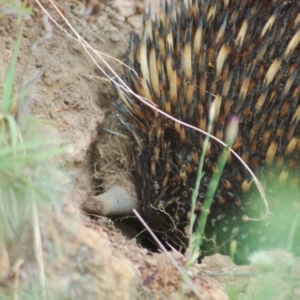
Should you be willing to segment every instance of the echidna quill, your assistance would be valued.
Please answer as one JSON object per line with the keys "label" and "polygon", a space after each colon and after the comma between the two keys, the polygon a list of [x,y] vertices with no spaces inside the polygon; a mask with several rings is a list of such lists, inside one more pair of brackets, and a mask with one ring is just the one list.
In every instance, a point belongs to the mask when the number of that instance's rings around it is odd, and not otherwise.
{"label": "echidna quill", "polygon": [[[232,240],[237,245],[236,260],[244,260],[254,249],[280,247],[300,253],[299,219],[300,203],[299,189],[300,166],[300,2],[276,0],[271,1],[257,0],[190,0],[186,5],[184,1],[167,3],[153,22],[150,15],[145,16],[142,35],[131,34],[124,68],[121,77],[134,93],[143,97],[165,113],[204,131],[208,128],[210,108],[214,105],[214,114],[211,134],[221,140],[226,142],[226,128],[232,118],[238,118],[238,133],[234,141],[232,148],[258,177],[266,192],[271,215],[263,219],[266,208],[248,171],[233,155],[229,156],[213,197],[203,238],[202,255],[215,252],[228,253]],[[131,199],[125,187],[114,186],[104,194],[93,198],[93,202],[84,204],[85,211],[101,212],[106,215],[128,213],[135,207],[158,236],[178,249],[185,249],[189,238],[187,233],[191,214],[201,215],[202,205],[209,183],[217,170],[217,161],[224,147],[210,138],[208,148],[203,149],[204,135],[158,113],[143,103],[135,96],[122,88],[120,81],[114,84],[119,98],[113,105],[117,109],[115,130],[121,134],[116,139],[121,142],[109,149],[109,153],[116,151],[121,144],[126,148],[123,158],[136,194],[137,202]],[[191,199],[195,184],[201,152],[205,151],[203,174],[197,196],[195,211],[191,213]],[[101,138],[96,146],[102,157]]]}

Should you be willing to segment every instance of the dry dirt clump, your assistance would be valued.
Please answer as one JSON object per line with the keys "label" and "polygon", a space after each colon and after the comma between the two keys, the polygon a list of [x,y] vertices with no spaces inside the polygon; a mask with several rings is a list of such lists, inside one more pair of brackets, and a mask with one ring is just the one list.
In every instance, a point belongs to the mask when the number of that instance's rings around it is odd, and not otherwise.
{"label": "dry dirt clump", "polygon": [[[67,196],[63,196],[54,207],[49,205],[39,212],[43,254],[48,293],[54,299],[179,299],[182,280],[180,275],[165,253],[151,253],[137,244],[135,237],[127,238],[106,218],[94,218],[80,214],[79,207],[94,191],[90,183],[90,175],[86,162],[86,152],[90,144],[97,137],[96,129],[110,109],[110,103],[116,96],[108,79],[98,71],[81,46],[70,38],[49,20],[33,0],[33,15],[25,20],[25,25],[17,69],[16,84],[31,78],[40,70],[42,75],[32,92],[31,100],[24,108],[23,114],[32,114],[44,119],[50,128],[45,135],[52,130],[57,137],[62,138],[69,147],[68,153],[55,162],[66,171],[69,192]],[[255,258],[251,266],[235,266],[230,258],[219,255],[205,258],[203,262],[191,270],[191,280],[204,299],[299,299],[299,260],[281,253],[282,267],[278,269],[273,268],[279,260],[271,253],[264,253],[262,260]],[[128,45],[129,31],[141,28],[143,5],[138,1],[96,1],[56,0],[57,5],[80,35],[96,49],[122,61]],[[22,290],[32,286],[39,278],[39,267],[36,260],[32,231],[29,224],[18,239],[0,247],[0,273],[1,293],[9,298],[14,295],[14,287],[18,286]],[[18,28],[14,17],[7,16],[0,21],[0,71],[2,76],[10,60],[18,32]],[[48,1],[42,1],[49,12],[62,27],[67,27]],[[186,260],[179,252],[170,252],[180,266],[184,266]],[[188,286],[184,299],[198,299]],[[118,63],[109,60],[110,65],[119,71]],[[270,287],[265,295],[265,286]]]}
{"label": "dry dirt clump", "polygon": [[[48,209],[40,213],[42,217],[40,221],[41,235],[43,242],[43,257],[45,272],[47,279],[47,294],[49,299],[59,299],[56,297],[63,297],[60,299],[133,299],[139,280],[137,269],[134,265],[111,247],[107,235],[101,230],[95,231],[83,225],[78,209],[67,203],[58,210]],[[0,259],[1,271],[5,270],[2,264],[10,260],[11,264],[6,267],[7,273],[5,282],[7,289],[6,296],[14,295],[8,288],[16,285],[16,276],[20,281],[22,289],[29,289],[34,286],[39,277],[38,267],[31,245],[34,239],[29,228],[23,232],[18,240],[11,243],[6,248],[2,248],[2,254]]]}

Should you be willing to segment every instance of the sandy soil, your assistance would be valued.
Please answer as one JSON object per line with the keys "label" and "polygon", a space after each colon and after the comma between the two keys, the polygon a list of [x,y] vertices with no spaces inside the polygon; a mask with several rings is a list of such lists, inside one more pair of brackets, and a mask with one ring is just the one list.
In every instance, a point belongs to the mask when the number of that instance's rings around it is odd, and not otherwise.
{"label": "sandy soil", "polygon": [[[56,162],[67,171],[66,178],[71,181],[70,192],[62,198],[60,207],[46,212],[40,212],[42,239],[46,242],[43,248],[47,284],[56,299],[80,299],[178,299],[182,280],[180,275],[165,253],[152,253],[138,245],[135,237],[127,237],[107,218],[92,218],[79,212],[80,205],[94,193],[88,172],[86,151],[96,135],[96,125],[103,120],[105,112],[110,109],[110,103],[116,96],[107,78],[100,72],[81,46],[49,20],[38,6],[34,4],[33,15],[26,19],[18,65],[16,83],[33,78],[37,71],[42,71],[42,75],[35,87],[32,98],[23,112],[33,114],[48,121],[45,132],[48,138],[62,138],[69,147],[68,153]],[[274,251],[260,254],[250,266],[235,266],[229,257],[217,255],[205,258],[202,264],[196,265],[191,271],[191,280],[203,299],[300,299],[299,277],[299,260],[283,252]],[[88,4],[74,0],[64,1],[56,1],[60,9],[76,30],[92,47],[115,58],[123,60],[130,31],[140,29],[144,4],[135,0],[87,1]],[[18,273],[22,288],[30,286],[36,273],[37,265],[29,245],[32,240],[31,234],[26,231],[17,243],[2,247],[0,254],[0,281],[13,283]],[[11,57],[18,30],[14,16],[1,19],[0,25],[0,63],[2,72],[7,65]],[[43,1],[45,7],[62,28],[68,28],[48,1]],[[177,252],[170,253],[180,266],[184,266],[186,258]],[[198,299],[188,286],[184,299]],[[108,59],[109,64],[116,70],[120,69],[118,63]]]}

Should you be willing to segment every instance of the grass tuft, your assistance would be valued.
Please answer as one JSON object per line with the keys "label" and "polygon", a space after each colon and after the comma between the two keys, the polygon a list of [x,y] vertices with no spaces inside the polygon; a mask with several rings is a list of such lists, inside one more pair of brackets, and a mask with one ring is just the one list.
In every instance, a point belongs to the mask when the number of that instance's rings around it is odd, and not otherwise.
{"label": "grass tuft", "polygon": [[[41,128],[39,120],[31,116],[24,117],[24,104],[31,92],[30,83],[17,89],[15,80],[17,67],[17,59],[20,51],[24,22],[20,21],[18,34],[9,67],[5,74],[3,82],[0,86],[0,249],[3,253],[7,252],[10,246],[17,243],[23,235],[33,236],[32,245],[27,245],[28,249],[33,249],[38,268],[38,273],[34,285],[25,289],[19,286],[19,270],[12,284],[8,284],[9,288],[0,290],[0,299],[47,299],[47,282],[44,267],[42,245],[42,239],[39,219],[41,210],[58,200],[65,189],[62,183],[64,179],[63,173],[59,171],[56,164],[51,164],[57,155],[64,153],[66,149],[57,144],[60,142],[45,138],[45,133],[36,129]],[[18,17],[24,13],[31,12],[20,1],[0,1],[0,17],[8,13],[16,13]],[[37,78],[29,81],[33,84]],[[6,275],[8,281],[13,280]],[[22,267],[23,261],[18,269]]]}

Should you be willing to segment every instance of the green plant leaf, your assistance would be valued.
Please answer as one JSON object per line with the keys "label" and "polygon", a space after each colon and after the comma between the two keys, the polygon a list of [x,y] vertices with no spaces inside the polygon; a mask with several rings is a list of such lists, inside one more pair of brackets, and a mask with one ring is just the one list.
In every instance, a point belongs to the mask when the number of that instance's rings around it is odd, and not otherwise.
{"label": "green plant leaf", "polygon": [[14,79],[16,68],[17,58],[19,53],[21,42],[22,35],[23,31],[23,24],[22,24],[19,31],[18,37],[16,42],[15,47],[11,61],[11,62],[6,78],[3,90],[2,109],[3,113],[8,114],[10,111],[12,104],[13,96],[12,98],[13,92],[13,87]]}

